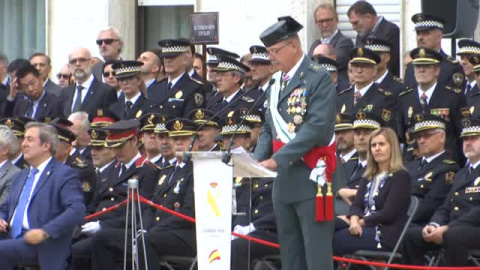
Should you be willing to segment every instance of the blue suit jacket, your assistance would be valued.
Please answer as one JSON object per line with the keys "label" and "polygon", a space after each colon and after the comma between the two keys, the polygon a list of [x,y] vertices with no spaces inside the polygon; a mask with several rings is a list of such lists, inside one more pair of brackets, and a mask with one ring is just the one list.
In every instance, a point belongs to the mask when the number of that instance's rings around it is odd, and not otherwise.
{"label": "blue suit jacket", "polygon": [[[52,159],[46,167],[41,176],[33,192],[28,210],[28,217],[30,229],[38,228],[44,229],[51,237],[38,246],[38,257],[39,263],[42,269],[61,269],[66,265],[66,261],[70,254],[70,248],[73,229],[83,221],[85,210],[83,194],[79,178],[77,172],[73,169]],[[29,173],[29,168],[26,168],[14,175],[10,194],[5,203],[0,206],[0,218],[10,223],[23,188]]]}

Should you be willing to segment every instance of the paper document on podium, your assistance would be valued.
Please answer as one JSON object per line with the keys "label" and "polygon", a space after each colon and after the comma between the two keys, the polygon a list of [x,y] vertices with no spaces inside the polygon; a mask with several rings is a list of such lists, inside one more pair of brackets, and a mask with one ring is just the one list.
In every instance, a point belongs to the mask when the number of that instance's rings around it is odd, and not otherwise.
{"label": "paper document on podium", "polygon": [[258,177],[262,178],[269,177],[276,177],[277,173],[273,171],[267,169],[259,165],[259,163],[250,156],[250,154],[245,151],[243,147],[238,147],[231,150],[234,167],[234,171],[233,173],[235,177]]}

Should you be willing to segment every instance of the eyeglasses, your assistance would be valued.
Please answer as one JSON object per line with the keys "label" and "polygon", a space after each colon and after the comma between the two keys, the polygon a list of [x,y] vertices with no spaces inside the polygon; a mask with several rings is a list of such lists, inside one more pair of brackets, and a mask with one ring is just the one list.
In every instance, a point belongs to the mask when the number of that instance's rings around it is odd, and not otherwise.
{"label": "eyeglasses", "polygon": [[429,133],[423,132],[422,133],[418,133],[417,132],[416,137],[417,141],[419,139],[428,139],[435,135],[442,133],[440,132],[433,132]]}
{"label": "eyeglasses", "polygon": [[81,64],[85,63],[91,59],[89,58],[84,58],[80,57],[82,58],[71,59],[69,60],[69,64],[71,64],[72,65],[77,63],[77,62]]}
{"label": "eyeglasses", "polygon": [[267,49],[267,51],[271,56],[271,54],[275,54],[275,55],[279,53],[282,49],[291,44],[291,42],[287,42],[286,44],[279,48],[269,49]]}
{"label": "eyeglasses", "polygon": [[96,39],[96,44],[99,46],[103,44],[104,42],[107,45],[109,45],[113,43],[114,41],[118,41],[118,39],[98,39],[97,41]]}
{"label": "eyeglasses", "polygon": [[317,20],[316,23],[317,25],[321,25],[325,23],[329,24],[333,22],[334,20],[334,18],[327,18],[329,19]]}
{"label": "eyeglasses", "polygon": [[63,79],[67,80],[70,79],[71,75],[69,74],[63,74],[59,73],[58,75],[57,73],[57,78],[59,79]]}
{"label": "eyeglasses", "polygon": [[105,78],[110,77],[110,74],[112,76],[116,76],[116,75],[115,71],[111,71],[113,72],[104,72],[103,75]]}

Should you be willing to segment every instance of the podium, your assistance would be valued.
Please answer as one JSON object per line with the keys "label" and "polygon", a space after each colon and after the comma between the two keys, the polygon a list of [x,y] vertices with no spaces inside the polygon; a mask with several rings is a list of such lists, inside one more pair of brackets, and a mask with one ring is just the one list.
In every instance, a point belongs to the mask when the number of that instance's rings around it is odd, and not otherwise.
{"label": "podium", "polygon": [[271,171],[262,167],[254,160],[241,147],[231,151],[232,157],[229,166],[222,162],[222,157],[224,152],[189,152],[192,156],[194,176],[195,210],[196,220],[197,261],[199,270],[230,270],[231,252],[232,195],[233,177],[276,177],[276,172]]}

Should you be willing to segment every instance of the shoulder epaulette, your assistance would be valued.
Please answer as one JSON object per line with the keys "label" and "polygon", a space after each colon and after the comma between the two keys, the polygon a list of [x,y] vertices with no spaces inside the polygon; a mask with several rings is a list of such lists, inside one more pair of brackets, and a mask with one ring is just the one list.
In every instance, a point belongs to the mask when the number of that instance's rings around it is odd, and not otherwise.
{"label": "shoulder epaulette", "polygon": [[76,157],[76,158],[72,163],[72,165],[80,168],[84,168],[88,166],[83,160],[78,157]]}
{"label": "shoulder epaulette", "polygon": [[200,81],[194,78],[190,77],[191,80],[199,84],[202,84],[203,86],[203,82]]}
{"label": "shoulder epaulette", "polygon": [[393,76],[393,80],[395,81],[403,84],[404,82],[402,79],[396,76]]}
{"label": "shoulder epaulette", "polygon": [[392,92],[385,90],[381,88],[377,88],[379,89],[377,90],[386,96],[391,96],[392,94]]}
{"label": "shoulder epaulette", "polygon": [[456,161],[448,159],[446,159],[442,161],[443,163],[451,165],[457,164]]}
{"label": "shoulder epaulette", "polygon": [[462,93],[462,89],[454,87],[449,86],[445,86],[445,90],[446,89],[450,91],[456,93],[454,94],[458,94]]}
{"label": "shoulder epaulette", "polygon": [[353,157],[348,160],[358,160],[358,157]]}
{"label": "shoulder epaulette", "polygon": [[337,95],[341,95],[345,93],[346,92],[347,92],[351,89],[353,88],[350,87],[348,88],[343,90],[338,93]]}
{"label": "shoulder epaulette", "polygon": [[448,61],[453,64],[458,64],[459,63],[457,59],[453,57],[450,56],[446,58],[447,60]]}
{"label": "shoulder epaulette", "polygon": [[255,101],[254,99],[246,96],[243,96],[242,99],[243,100],[249,103],[251,103]]}
{"label": "shoulder epaulette", "polygon": [[407,88],[407,89],[399,94],[399,96],[402,96],[414,90],[412,89],[414,88]]}
{"label": "shoulder epaulette", "polygon": [[317,71],[321,69],[322,67],[316,63],[311,63],[310,66],[313,70]]}

